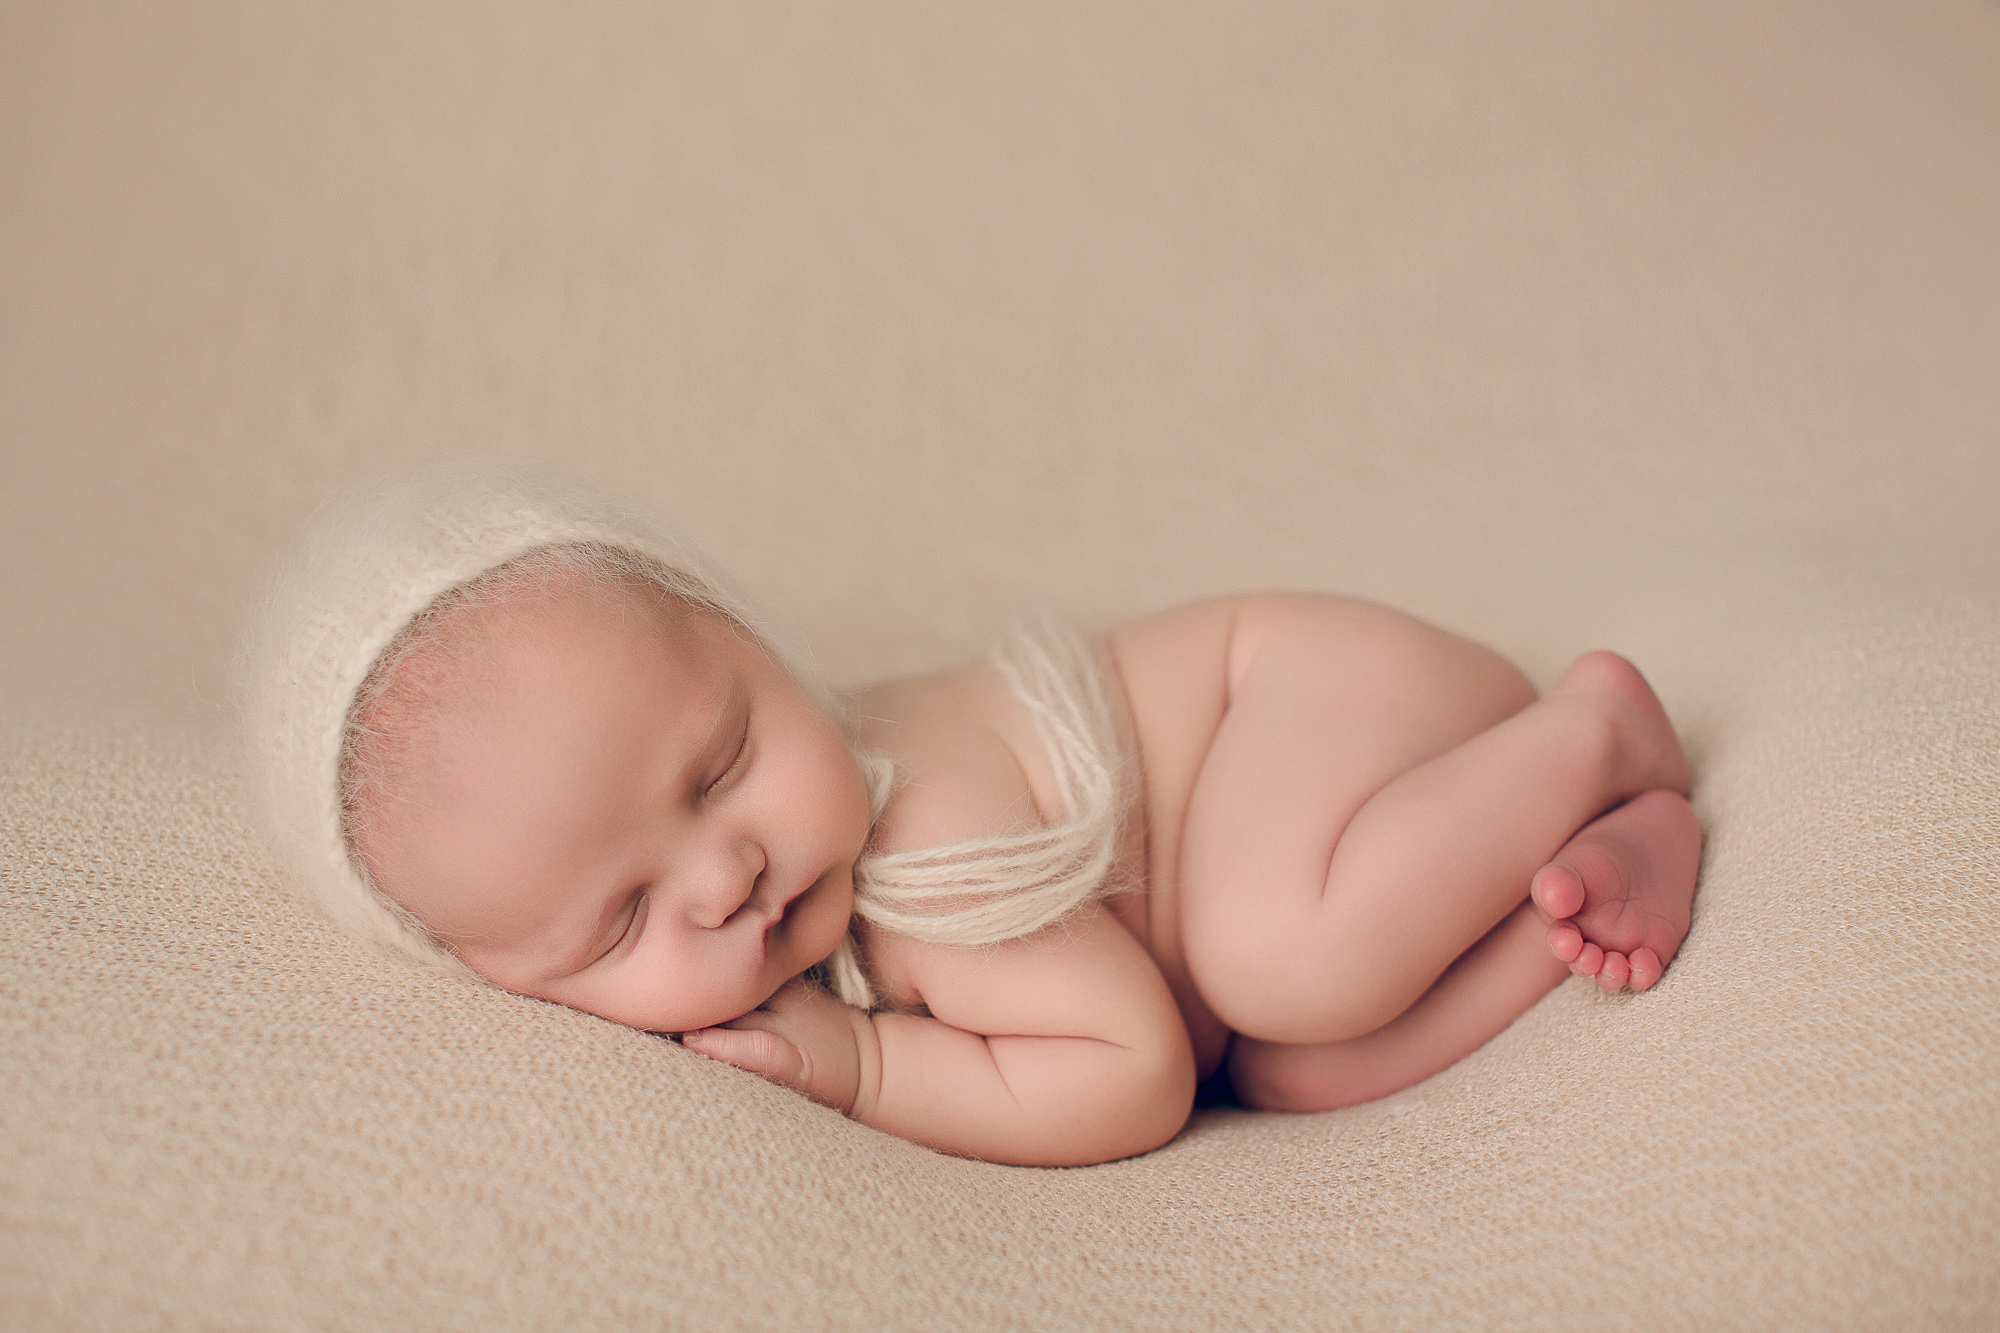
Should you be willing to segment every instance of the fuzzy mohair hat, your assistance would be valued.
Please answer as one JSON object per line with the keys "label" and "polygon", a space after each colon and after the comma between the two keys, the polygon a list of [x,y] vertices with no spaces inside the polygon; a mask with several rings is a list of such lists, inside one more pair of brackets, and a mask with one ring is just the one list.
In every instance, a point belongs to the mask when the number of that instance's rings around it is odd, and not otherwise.
{"label": "fuzzy mohair hat", "polygon": [[669,591],[742,624],[826,705],[826,693],[742,602],[713,575],[708,559],[657,521],[570,477],[518,466],[457,462],[337,494],[316,516],[263,599],[241,657],[241,701],[252,790],[259,802],[267,836],[302,894],[344,931],[400,959],[470,978],[475,975],[408,912],[374,887],[351,853],[344,828],[341,767],[345,730],[359,691],[386,647],[437,598],[534,549],[584,543],[633,553],[645,559]]}

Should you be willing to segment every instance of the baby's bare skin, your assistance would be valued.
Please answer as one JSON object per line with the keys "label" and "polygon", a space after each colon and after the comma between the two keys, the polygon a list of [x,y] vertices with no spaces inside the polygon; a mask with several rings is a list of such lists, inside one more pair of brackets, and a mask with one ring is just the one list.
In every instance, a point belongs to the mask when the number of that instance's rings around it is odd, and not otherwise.
{"label": "baby's bare skin", "polygon": [[[1314,1110],[1379,1096],[1425,1077],[1482,1045],[1570,970],[1549,945],[1554,916],[1523,896],[1538,866],[1610,840],[1575,831],[1609,806],[1658,788],[1643,804],[1685,806],[1686,762],[1657,702],[1631,665],[1607,653],[1584,657],[1543,701],[1498,657],[1376,606],[1320,597],[1261,597],[1194,604],[1114,630],[1104,642],[1144,767],[1145,791],[1127,867],[1147,889],[1112,900],[1109,912],[1141,944],[1171,991],[1201,1076],[1229,1057],[1238,1087],[1253,1105]],[[913,780],[880,829],[888,847],[925,846],[990,832],[1029,807],[1043,820],[1059,815],[1041,748],[993,672],[978,667],[877,687],[861,696],[867,742],[894,752]],[[1635,892],[1686,908],[1699,836],[1689,816],[1608,851]],[[915,1005],[932,994],[916,978],[935,951],[900,940],[871,940],[871,953],[893,999]],[[929,986],[977,992],[1002,1014],[1029,983],[1000,955],[958,975],[927,975]],[[740,1026],[781,1031],[786,1022],[751,1014]],[[723,1037],[696,1044],[746,1064]],[[1355,983],[1345,988],[1310,984],[1329,975]],[[1258,710],[1269,707],[1274,726],[1257,730]]]}
{"label": "baby's bare skin", "polygon": [[1607,813],[1581,831],[1532,882],[1532,899],[1554,920],[1548,931],[1549,950],[1578,976],[1596,978],[1603,989],[1645,991],[1657,983],[1689,928],[1690,902],[1673,889],[1694,880],[1700,853],[1700,833],[1688,806],[1665,792],[1648,792]]}
{"label": "baby's bare skin", "polygon": [[[841,776],[804,720],[759,732],[766,692],[782,719],[789,695],[724,638],[636,637],[629,616],[528,615],[509,627],[490,666],[504,684],[514,657],[551,679],[590,680],[607,660],[627,663],[598,713],[536,724],[537,690],[486,690],[515,703],[448,732],[467,755],[438,763],[461,803],[417,791],[400,845],[424,847],[481,808],[538,809],[533,775],[479,757],[524,728],[552,739],[598,736],[614,751],[561,756],[570,772],[605,772],[612,803],[659,771],[724,772],[729,743],[701,741],[749,716],[748,766],[667,823],[642,802],[586,841],[520,817],[482,827],[476,842],[494,866],[562,864],[560,847],[611,844],[641,883],[642,933],[581,973],[553,975],[537,941],[569,912],[619,928],[619,896],[535,882],[469,896],[400,870],[388,837],[375,876],[428,921],[449,916],[464,955],[505,960],[507,985],[655,1030],[683,1030],[687,1046],[781,1081],[873,1125],[949,1152],[1034,1165],[1101,1161],[1158,1146],[1186,1120],[1195,1081],[1227,1061],[1246,1102],[1289,1110],[1340,1106],[1410,1085],[1474,1050],[1575,968],[1608,985],[1650,985],[1684,936],[1700,834],[1686,810],[1687,766],[1664,714],[1636,670],[1608,653],[1583,657],[1544,700],[1494,654],[1381,607],[1327,596],[1217,598],[1133,622],[1104,636],[1102,652],[1143,772],[1121,866],[1132,889],[1039,936],[969,951],[866,930],[859,937],[889,1009],[865,1016],[808,987],[789,985],[727,1022],[681,1023],[693,1000],[663,998],[643,961],[702,943],[687,932],[711,918],[725,928],[766,900],[786,958],[823,935],[860,845],[850,798],[828,806],[817,840],[794,848],[783,810]],[[974,666],[877,686],[856,696],[862,744],[890,752],[907,778],[870,835],[881,850],[928,847],[1062,817],[1051,769],[1026,715],[990,667]],[[717,725],[665,730],[636,747],[619,721],[687,692],[723,700]],[[767,778],[780,738],[797,734],[813,756]],[[695,865],[701,894],[651,867]]]}

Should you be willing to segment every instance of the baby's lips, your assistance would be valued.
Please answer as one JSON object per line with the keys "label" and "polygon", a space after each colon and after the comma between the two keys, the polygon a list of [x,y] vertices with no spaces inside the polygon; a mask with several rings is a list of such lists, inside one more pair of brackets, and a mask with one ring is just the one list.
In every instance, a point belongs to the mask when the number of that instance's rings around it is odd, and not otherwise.
{"label": "baby's lips", "polygon": [[793,906],[811,894],[821,881],[813,880],[786,896],[776,904],[775,911],[763,928],[766,934],[774,927],[787,918]]}

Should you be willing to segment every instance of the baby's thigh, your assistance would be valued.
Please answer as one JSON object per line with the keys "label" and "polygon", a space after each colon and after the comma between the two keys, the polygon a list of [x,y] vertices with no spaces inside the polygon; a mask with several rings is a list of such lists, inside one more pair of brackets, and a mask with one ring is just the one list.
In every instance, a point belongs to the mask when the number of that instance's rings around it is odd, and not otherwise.
{"label": "baby's thigh", "polygon": [[1180,876],[1183,917],[1191,950],[1204,932],[1283,933],[1291,928],[1290,912],[1318,903],[1336,842],[1359,808],[1391,781],[1502,721],[1534,700],[1534,688],[1514,666],[1490,650],[1391,609],[1353,600],[1306,594],[1258,598],[1244,611],[1231,652],[1229,702],[1196,778],[1183,828]]}

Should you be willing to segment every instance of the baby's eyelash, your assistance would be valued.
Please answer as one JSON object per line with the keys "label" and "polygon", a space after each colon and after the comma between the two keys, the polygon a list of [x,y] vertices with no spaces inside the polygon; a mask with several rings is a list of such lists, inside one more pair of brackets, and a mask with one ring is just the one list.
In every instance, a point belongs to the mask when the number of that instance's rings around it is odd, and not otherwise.
{"label": "baby's eyelash", "polygon": [[746,764],[749,754],[749,722],[746,716],[744,728],[735,753],[727,770],[705,789],[704,795],[712,796],[725,786]]}
{"label": "baby's eyelash", "polygon": [[611,944],[596,961],[601,962],[609,958],[625,945],[643,918],[645,912],[647,891],[644,887],[635,892],[633,899],[634,906],[624,928]]}

